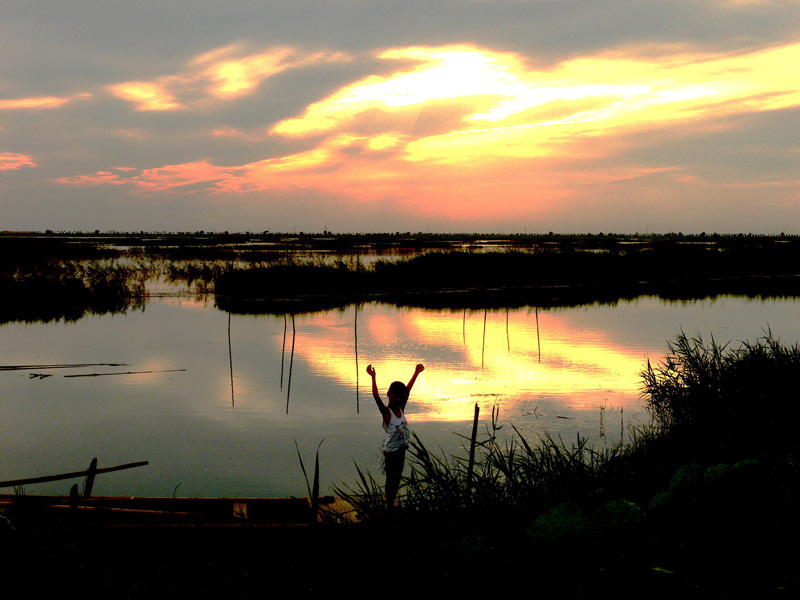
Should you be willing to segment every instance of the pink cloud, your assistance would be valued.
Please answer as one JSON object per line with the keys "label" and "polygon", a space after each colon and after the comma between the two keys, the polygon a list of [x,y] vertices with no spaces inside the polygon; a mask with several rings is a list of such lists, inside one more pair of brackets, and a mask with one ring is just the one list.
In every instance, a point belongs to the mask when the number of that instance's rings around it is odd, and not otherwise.
{"label": "pink cloud", "polygon": [[0,153],[0,171],[9,170],[16,170],[25,167],[34,167],[38,166],[33,160],[31,156],[14,153],[6,152],[4,153]]}
{"label": "pink cloud", "polygon": [[181,193],[216,190],[220,181],[230,176],[231,169],[224,167],[217,167],[205,161],[196,162],[174,165],[168,165],[153,169],[139,170],[128,167],[119,167],[109,171],[100,171],[93,174],[63,177],[56,180],[60,183],[70,185],[94,186],[99,185],[128,185],[145,192],[172,192]]}

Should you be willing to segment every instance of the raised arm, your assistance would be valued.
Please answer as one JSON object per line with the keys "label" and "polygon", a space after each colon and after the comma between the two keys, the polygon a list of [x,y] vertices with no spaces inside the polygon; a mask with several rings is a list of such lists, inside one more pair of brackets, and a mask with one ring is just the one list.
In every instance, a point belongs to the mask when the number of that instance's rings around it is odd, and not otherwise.
{"label": "raised arm", "polygon": [[376,372],[372,365],[368,365],[366,369],[367,373],[371,376],[372,382],[372,393],[376,403],[382,415],[384,415],[388,409],[384,404],[380,396],[377,385],[376,378]]}
{"label": "raised arm", "polygon": [[407,385],[408,392],[410,393],[416,380],[418,376],[425,368],[423,364],[416,364],[415,371]]}

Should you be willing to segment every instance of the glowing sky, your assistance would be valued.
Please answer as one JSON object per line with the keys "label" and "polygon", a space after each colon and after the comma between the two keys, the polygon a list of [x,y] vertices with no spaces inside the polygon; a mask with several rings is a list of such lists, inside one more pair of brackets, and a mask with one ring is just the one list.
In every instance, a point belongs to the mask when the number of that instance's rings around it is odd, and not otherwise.
{"label": "glowing sky", "polygon": [[336,1],[265,2],[204,0],[191,3],[144,1],[6,1],[0,15],[0,229],[333,231],[634,232],[800,232],[800,0],[578,0],[394,2]]}

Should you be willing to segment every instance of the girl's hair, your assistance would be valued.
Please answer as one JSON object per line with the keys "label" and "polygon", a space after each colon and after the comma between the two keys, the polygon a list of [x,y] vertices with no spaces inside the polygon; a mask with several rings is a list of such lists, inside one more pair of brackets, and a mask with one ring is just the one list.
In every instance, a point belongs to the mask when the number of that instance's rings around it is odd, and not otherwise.
{"label": "girl's hair", "polygon": [[399,381],[394,381],[389,387],[388,392],[395,396],[402,401],[407,401],[409,396],[409,391],[406,385]]}

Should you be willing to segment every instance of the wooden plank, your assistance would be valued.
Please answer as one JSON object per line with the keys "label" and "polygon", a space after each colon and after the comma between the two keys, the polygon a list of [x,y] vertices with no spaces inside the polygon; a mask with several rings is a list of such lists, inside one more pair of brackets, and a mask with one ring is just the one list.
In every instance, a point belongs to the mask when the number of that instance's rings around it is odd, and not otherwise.
{"label": "wooden plank", "polygon": [[[55,475],[4,481],[0,481],[0,488],[9,487],[62,480],[67,479],[72,479],[87,476],[88,470]],[[144,466],[148,465],[150,461],[141,461],[110,467],[96,468],[95,475]]]}

